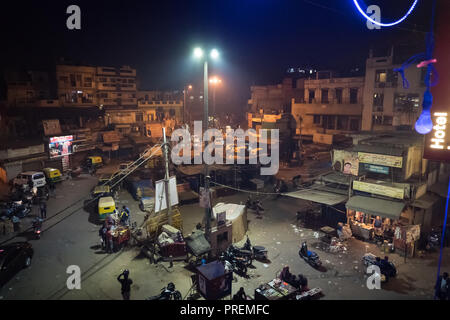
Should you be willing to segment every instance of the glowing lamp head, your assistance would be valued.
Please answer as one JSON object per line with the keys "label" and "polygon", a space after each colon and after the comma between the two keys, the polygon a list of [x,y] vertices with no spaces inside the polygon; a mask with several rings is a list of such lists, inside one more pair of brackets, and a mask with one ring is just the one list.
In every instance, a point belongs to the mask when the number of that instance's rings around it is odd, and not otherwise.
{"label": "glowing lamp head", "polygon": [[423,110],[415,125],[415,129],[418,133],[423,134],[428,134],[433,128],[433,123],[431,117],[430,108],[431,110],[432,102],[433,98],[431,92],[427,89],[424,94],[423,104]]}
{"label": "glowing lamp head", "polygon": [[219,53],[217,49],[213,49],[210,54],[211,58],[213,59],[217,59],[219,57]]}
{"label": "glowing lamp head", "polygon": [[195,48],[194,51],[194,57],[197,58],[202,58],[203,56],[203,50],[200,48]]}

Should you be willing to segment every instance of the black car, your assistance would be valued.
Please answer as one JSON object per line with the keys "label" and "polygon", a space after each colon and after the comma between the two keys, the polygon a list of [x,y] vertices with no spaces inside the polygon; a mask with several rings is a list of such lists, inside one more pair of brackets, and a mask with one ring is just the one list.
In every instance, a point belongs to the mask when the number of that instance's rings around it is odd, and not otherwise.
{"label": "black car", "polygon": [[0,287],[7,283],[14,275],[22,269],[30,266],[33,255],[33,251],[31,243],[26,242],[17,242],[9,244],[0,247]]}

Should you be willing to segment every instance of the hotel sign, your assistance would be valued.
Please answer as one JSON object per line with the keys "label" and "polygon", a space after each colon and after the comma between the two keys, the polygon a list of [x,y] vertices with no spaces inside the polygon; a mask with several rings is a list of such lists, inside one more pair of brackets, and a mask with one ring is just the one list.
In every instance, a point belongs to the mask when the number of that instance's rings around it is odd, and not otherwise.
{"label": "hotel sign", "polygon": [[386,155],[379,154],[375,154],[360,152],[358,152],[358,158],[360,163],[364,163],[384,166],[391,167],[402,168],[403,161],[402,157]]}
{"label": "hotel sign", "polygon": [[430,134],[428,134],[425,143],[424,158],[431,160],[444,161],[450,162],[450,142],[448,128],[449,112],[433,112],[432,117],[434,126]]}
{"label": "hotel sign", "polygon": [[359,181],[357,181],[357,180],[353,182],[353,190],[355,190],[369,193],[374,194],[386,196],[397,199],[404,199],[404,193],[405,193],[404,189],[370,183]]}

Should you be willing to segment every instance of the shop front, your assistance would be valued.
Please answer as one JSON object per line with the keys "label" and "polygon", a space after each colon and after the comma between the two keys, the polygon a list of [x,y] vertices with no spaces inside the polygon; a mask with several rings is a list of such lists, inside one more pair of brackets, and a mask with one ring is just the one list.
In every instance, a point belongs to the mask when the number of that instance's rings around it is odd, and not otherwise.
{"label": "shop front", "polygon": [[391,243],[393,242],[396,227],[400,225],[400,217],[405,207],[405,203],[401,201],[388,200],[357,195],[350,198],[346,204],[347,212],[347,222],[350,227],[353,234],[354,235],[366,240],[378,239],[382,241],[386,240]]}

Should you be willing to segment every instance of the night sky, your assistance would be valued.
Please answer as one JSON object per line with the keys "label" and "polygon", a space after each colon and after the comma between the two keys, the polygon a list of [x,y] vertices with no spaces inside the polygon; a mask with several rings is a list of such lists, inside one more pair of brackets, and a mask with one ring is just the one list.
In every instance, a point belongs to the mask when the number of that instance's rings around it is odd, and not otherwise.
{"label": "night sky", "polygon": [[[206,48],[217,47],[221,53],[221,61],[211,66],[211,73],[220,75],[224,80],[223,92],[237,104],[244,104],[249,95],[249,86],[253,84],[279,83],[288,67],[313,66],[319,69],[342,69],[363,66],[371,45],[382,45],[393,40],[406,40],[410,37],[423,35],[429,28],[431,13],[431,0],[420,0],[416,10],[397,28],[384,28],[380,30],[367,30],[365,21],[357,12],[351,0],[227,0],[144,1],[112,1],[95,0],[17,1],[2,1],[0,15],[2,46],[1,50],[0,71],[10,68],[44,68],[54,65],[59,58],[92,65],[111,66],[129,65],[137,69],[142,89],[179,89],[185,84],[198,82],[202,75],[201,65],[192,59],[192,50],[197,44]],[[406,12],[413,0],[359,0],[361,4],[377,4],[381,7],[382,21],[395,20]],[[66,25],[66,7],[75,3],[81,7],[81,30],[67,30]]]}

